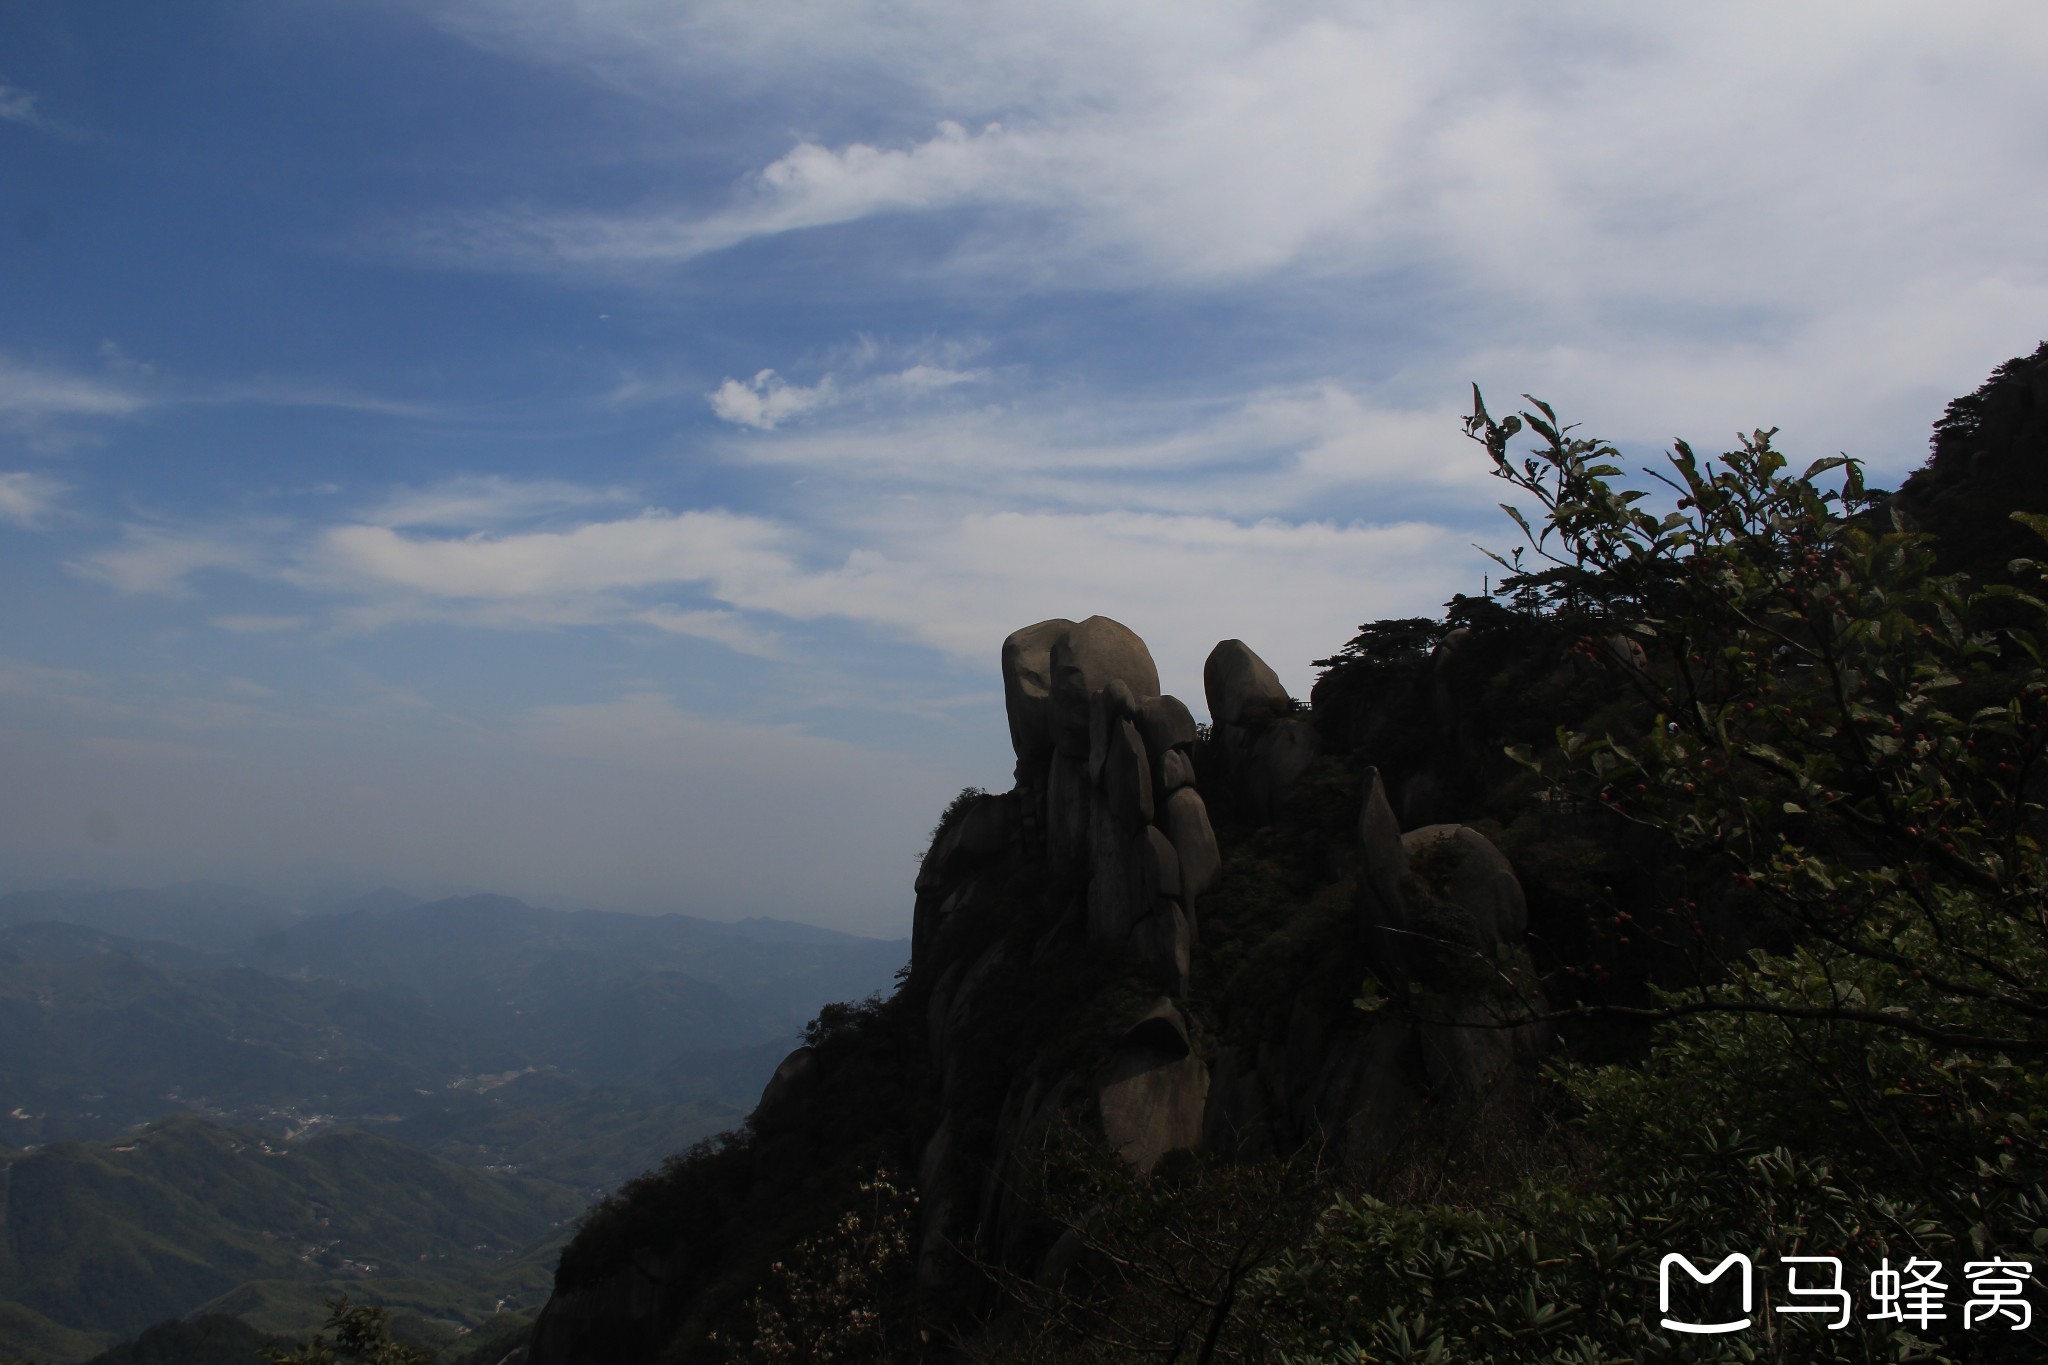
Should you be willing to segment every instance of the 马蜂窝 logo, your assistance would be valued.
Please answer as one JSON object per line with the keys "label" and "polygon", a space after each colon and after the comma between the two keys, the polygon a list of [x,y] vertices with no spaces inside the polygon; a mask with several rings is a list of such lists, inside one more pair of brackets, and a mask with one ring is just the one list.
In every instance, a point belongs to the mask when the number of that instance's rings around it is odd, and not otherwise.
{"label": "\u9a6c\u8702\u7a9d logo", "polygon": [[[1749,1255],[1731,1253],[1706,1272],[1683,1254],[1666,1254],[1659,1264],[1659,1319],[1665,1330],[1693,1334],[1725,1334],[1745,1330],[1752,1325],[1755,1265]],[[1943,1263],[1915,1256],[1896,1270],[1887,1256],[1867,1278],[1871,1308],[1865,1315],[1866,1322],[1892,1322],[1926,1331],[1951,1320],[1946,1297],[1951,1285],[1942,1279]],[[1972,1331],[2001,1324],[2017,1332],[2031,1327],[2032,1305],[2025,1296],[2032,1263],[1994,1258],[1962,1264],[1968,1291],[1960,1314],[1962,1330]],[[1782,1314],[1830,1314],[1833,1319],[1821,1325],[1832,1332],[1848,1328],[1854,1316],[1854,1303],[1839,1256],[1804,1255],[1779,1258],[1786,1274],[1784,1293],[1789,1302],[1773,1305],[1772,1312]],[[1696,1288],[1713,1285],[1736,1270],[1721,1300],[1739,1299],[1740,1317],[1698,1322],[1671,1317],[1675,1268],[1681,1268]]]}
{"label": "\u9a6c\u8702\u7a9d logo", "polygon": [[[1659,1307],[1662,1314],[1661,1325],[1668,1330],[1698,1334],[1719,1334],[1739,1331],[1750,1327],[1753,1299],[1753,1266],[1749,1256],[1732,1252],[1710,1271],[1703,1273],[1686,1257],[1676,1253],[1664,1255],[1659,1268]],[[1674,1266],[1682,1267],[1695,1283],[1705,1285],[1718,1280],[1732,1268],[1739,1266],[1740,1304],[1741,1318],[1717,1323],[1689,1323],[1671,1319],[1671,1272]]]}

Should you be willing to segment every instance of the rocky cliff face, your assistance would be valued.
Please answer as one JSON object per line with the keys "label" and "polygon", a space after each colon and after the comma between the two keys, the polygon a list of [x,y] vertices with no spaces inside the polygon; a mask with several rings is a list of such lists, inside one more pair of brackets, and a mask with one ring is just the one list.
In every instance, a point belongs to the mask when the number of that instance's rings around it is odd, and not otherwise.
{"label": "rocky cliff face", "polygon": [[[1359,1166],[1414,1138],[1435,1114],[1480,1123],[1489,1107],[1510,1102],[1541,1041],[1534,1029],[1496,1026],[1534,1000],[1528,981],[1523,893],[1506,859],[1478,830],[1447,823],[1402,832],[1377,772],[1322,755],[1318,730],[1263,660],[1238,639],[1216,645],[1203,669],[1211,729],[1204,736],[1182,701],[1157,693],[1157,671],[1143,642],[1116,621],[1045,621],[1012,634],[1001,655],[1018,779],[1012,792],[973,799],[939,832],[918,879],[912,984],[930,984],[929,1034],[946,1119],[922,1160],[924,1278],[943,1282],[951,1248],[1031,1274],[1028,1211],[1006,1208],[1002,1196],[1061,1107],[1080,1111],[1142,1172],[1177,1148],[1262,1153],[1325,1141],[1338,1158]],[[975,1120],[963,1078],[975,1065],[964,1044],[996,978],[1010,971],[1043,978],[1080,959],[1120,964],[1124,1013],[1100,1015],[1095,1038],[1048,1049],[1008,1082],[979,1152],[957,1138]],[[1233,855],[1219,839],[1211,804],[1240,839],[1278,822],[1313,773],[1319,782],[1304,804],[1347,802],[1345,828],[1322,842],[1311,886],[1260,887],[1257,867],[1222,885]],[[1204,960],[1205,908],[1213,890],[1241,958],[1306,935],[1325,978],[1341,963],[1339,999],[1297,980],[1259,981],[1250,961],[1225,974]],[[1024,876],[1040,890],[1034,937],[988,933],[983,899]],[[1384,993],[1429,994],[1438,1006],[1428,1024],[1409,1011],[1366,1011],[1353,1003],[1367,977]],[[1299,898],[1268,924],[1245,923],[1254,891]],[[1286,1009],[1253,997],[1278,986]]]}
{"label": "rocky cliff face", "polygon": [[[1270,667],[1239,640],[1223,641],[1205,663],[1206,733],[1179,699],[1162,694],[1147,646],[1120,623],[1098,617],[1030,625],[1005,640],[1000,662],[1017,767],[1011,792],[965,795],[941,822],[916,878],[912,970],[891,1009],[915,1039],[897,1058],[896,1083],[919,1094],[873,1132],[845,1116],[873,1086],[851,1081],[876,1050],[805,1046],[778,1067],[741,1143],[721,1155],[742,1207],[787,1172],[874,1137],[915,1177],[922,1205],[916,1243],[919,1285],[935,1313],[984,1309],[987,1266],[1036,1276],[1058,1252],[1055,1230],[1023,1196],[1045,1135],[1059,1122],[1095,1130],[1141,1174],[1176,1150],[1257,1156],[1322,1143],[1331,1158],[1361,1169],[1428,1135],[1485,1124],[1516,1097],[1541,1040],[1533,1028],[1502,1026],[1531,1003],[1522,890],[1503,855],[1477,829],[1442,823],[1403,832],[1378,772],[1333,755]],[[686,1219],[641,1230],[593,1274],[571,1257],[532,1345],[536,1361],[649,1359],[685,1326],[739,1252],[725,1212],[689,1205]],[[1428,998],[1428,1009],[1359,1008],[1377,1001]]]}
{"label": "rocky cliff face", "polygon": [[1515,1019],[1535,1004],[1523,891],[1506,858],[1480,830],[1449,822],[1403,830],[1380,774],[1352,754],[1326,754],[1318,726],[1265,662],[1238,639],[1216,645],[1203,669],[1209,727],[1169,694],[1142,639],[1101,616],[1028,625],[1003,642],[1000,666],[1017,769],[1010,792],[963,794],[940,824],[915,881],[913,958],[905,986],[877,1012],[898,1030],[894,1083],[917,1094],[880,1118],[862,1108],[849,1072],[874,1065],[873,1048],[802,1047],[779,1067],[745,1133],[716,1158],[731,1167],[728,1208],[645,1227],[606,1260],[572,1248],[531,1348],[536,1362],[647,1360],[685,1329],[743,1252],[726,1220],[798,1167],[866,1143],[914,1177],[921,1204],[914,1248],[922,1310],[940,1320],[987,1311],[989,1268],[1038,1277],[1061,1255],[1055,1228],[1030,1202],[1031,1172],[1055,1124],[1095,1132],[1141,1174],[1178,1150],[1253,1157],[1318,1145],[1326,1158],[1362,1172],[1414,1143],[1454,1140],[1514,1109],[1544,1038]]}

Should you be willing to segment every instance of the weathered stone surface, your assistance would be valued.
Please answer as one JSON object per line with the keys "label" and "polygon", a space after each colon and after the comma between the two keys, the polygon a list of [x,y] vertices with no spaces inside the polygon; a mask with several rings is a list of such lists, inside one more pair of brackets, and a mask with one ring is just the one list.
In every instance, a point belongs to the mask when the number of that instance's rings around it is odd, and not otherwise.
{"label": "weathered stone surface", "polygon": [[1198,738],[1196,724],[1186,705],[1172,695],[1162,695],[1144,700],[1138,705],[1136,719],[1147,750],[1156,759],[1172,750],[1192,746]]}
{"label": "weathered stone surface", "polygon": [[1157,988],[1176,998],[1185,996],[1188,987],[1193,940],[1192,922],[1176,901],[1162,896],[1154,898],[1152,912],[1134,927],[1130,940],[1133,949],[1149,966]]}
{"label": "weathered stone surface", "polygon": [[1153,883],[1161,896],[1179,897],[1183,890],[1180,858],[1176,848],[1165,833],[1155,826],[1148,825],[1144,831],[1153,865]]}
{"label": "weathered stone surface", "polygon": [[1285,795],[1313,764],[1321,748],[1314,726],[1305,720],[1284,719],[1271,722],[1253,734],[1236,776],[1242,796],[1262,819],[1271,819]]}
{"label": "weathered stone surface", "polygon": [[1149,850],[1143,834],[1115,818],[1100,802],[1090,810],[1088,876],[1086,898],[1089,941],[1115,947],[1123,946],[1136,923],[1150,911],[1151,899]]}
{"label": "weathered stone surface", "polygon": [[1220,867],[1220,850],[1202,798],[1193,787],[1183,787],[1172,792],[1166,800],[1163,822],[1166,834],[1178,856],[1181,876],[1181,895],[1189,903],[1212,888]]}
{"label": "weathered stone surface", "polygon": [[950,1087],[963,1066],[972,1066],[980,1059],[966,1055],[958,1045],[976,1011],[976,995],[990,977],[1001,969],[1008,956],[1005,943],[998,941],[986,949],[960,976],[950,993],[946,1008],[946,1015],[940,1030],[941,1047],[934,1049],[934,1055],[940,1057],[944,1084]]}
{"label": "weathered stone surface", "polygon": [[1196,786],[1196,775],[1191,758],[1183,750],[1171,749],[1155,757],[1158,767],[1158,791],[1162,795],[1181,788]]}
{"label": "weathered stone surface", "polygon": [[1086,877],[1089,858],[1089,824],[1094,801],[1083,759],[1060,754],[1053,757],[1048,770],[1046,805],[1046,839],[1048,871],[1055,885],[1074,887]]}
{"label": "weathered stone surface", "polygon": [[765,1087],[750,1122],[758,1133],[771,1134],[789,1131],[802,1126],[808,1116],[819,1082],[818,1065],[814,1049],[803,1045],[789,1054],[778,1066]]}
{"label": "weathered stone surface", "polygon": [[1220,642],[1211,652],[1204,664],[1204,690],[1213,726],[1235,725],[1241,721],[1248,706],[1255,702],[1277,704],[1285,701],[1288,695],[1274,671],[1242,641],[1233,639]]}
{"label": "weathered stone surface", "polygon": [[1107,743],[1101,782],[1104,800],[1111,813],[1128,828],[1151,823],[1156,813],[1149,761],[1135,725],[1126,718],[1113,723]]}
{"label": "weathered stone surface", "polygon": [[1501,943],[1518,944],[1526,928],[1526,899],[1509,861],[1483,834],[1464,825],[1437,824],[1412,830],[1401,840],[1411,865],[1426,861],[1446,900],[1470,917],[1477,934],[1477,947],[1491,958]]}
{"label": "weathered stone surface", "polygon": [[1089,726],[1088,774],[1091,781],[1101,784],[1103,766],[1108,756],[1111,740],[1118,721],[1136,718],[1138,704],[1128,685],[1121,678],[1113,679],[1090,699]]}
{"label": "weathered stone surface", "polygon": [[1364,776],[1365,793],[1358,823],[1358,834],[1363,850],[1363,887],[1366,897],[1368,927],[1403,928],[1407,917],[1400,888],[1402,879],[1408,873],[1408,859],[1399,824],[1387,795],[1384,782],[1376,766],[1366,768]]}
{"label": "weathered stone surface", "polygon": [[1097,691],[1116,678],[1125,682],[1139,701],[1159,694],[1158,671],[1144,642],[1133,631],[1108,617],[1092,616],[1066,629],[1053,643],[1050,655],[1055,744],[1063,752],[1085,758],[1088,742],[1089,703]]}
{"label": "weathered stone surface", "polygon": [[1075,624],[1058,617],[1013,632],[1004,642],[1001,653],[1001,669],[1008,722],[1020,777],[1042,765],[1054,747],[1051,652],[1054,642]]}
{"label": "weathered stone surface", "polygon": [[1200,1145],[1208,1085],[1207,1069],[1191,1054],[1184,1022],[1169,1001],[1163,999],[1116,1044],[1097,1097],[1106,1138],[1141,1173],[1149,1173],[1165,1153]]}

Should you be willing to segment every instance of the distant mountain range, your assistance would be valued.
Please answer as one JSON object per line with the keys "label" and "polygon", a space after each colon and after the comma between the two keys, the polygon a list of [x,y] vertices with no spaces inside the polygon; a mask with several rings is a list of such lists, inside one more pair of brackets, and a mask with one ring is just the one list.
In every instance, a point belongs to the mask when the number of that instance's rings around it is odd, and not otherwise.
{"label": "distant mountain range", "polygon": [[0,896],[0,1121],[0,1143],[19,1146],[59,1138],[108,1138],[178,1107],[222,1120],[296,1127],[344,1121],[395,1122],[462,1111],[559,1102],[605,1086],[703,1102],[749,1102],[788,1040],[822,1003],[885,989],[908,946],[768,920],[727,925],[685,917],[539,909],[506,897],[476,896],[408,906],[394,892],[377,906],[308,917],[175,893],[121,891]]}
{"label": "distant mountain range", "polygon": [[[146,1324],[213,1305],[267,1331],[302,1333],[322,1315],[311,1284],[355,1278],[379,1301],[412,1305],[415,1329],[430,1334],[480,1322],[496,1299],[544,1289],[559,1228],[593,1197],[743,1116],[801,1026],[826,1002],[887,990],[909,947],[783,921],[712,922],[693,918],[542,909],[495,895],[422,902],[388,889],[311,915],[226,887],[35,893],[0,896],[0,1356],[76,1362]],[[316,1205],[356,1220],[321,1243],[291,1219]],[[501,1256],[516,1243],[532,1261],[508,1281]],[[491,1246],[422,1267],[418,1254]]]}

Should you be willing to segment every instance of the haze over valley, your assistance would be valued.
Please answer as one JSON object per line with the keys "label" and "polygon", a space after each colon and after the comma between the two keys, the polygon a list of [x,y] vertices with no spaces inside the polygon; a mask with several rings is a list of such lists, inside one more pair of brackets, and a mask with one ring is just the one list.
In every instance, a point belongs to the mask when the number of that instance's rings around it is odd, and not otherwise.
{"label": "haze over valley", "polygon": [[503,896],[470,896],[423,903],[390,888],[310,913],[231,887],[21,892],[0,899],[0,1144],[11,1252],[0,1256],[0,1347],[47,1359],[82,1358],[155,1322],[211,1308],[282,1333],[317,1325],[333,1285],[370,1280],[415,1330],[440,1337],[538,1307],[548,1288],[551,1253],[589,1203],[699,1137],[737,1124],[820,1003],[888,990],[909,946],[768,919],[739,922],[532,907]]}

